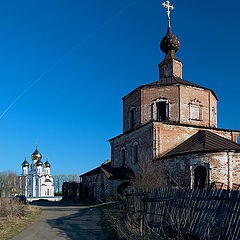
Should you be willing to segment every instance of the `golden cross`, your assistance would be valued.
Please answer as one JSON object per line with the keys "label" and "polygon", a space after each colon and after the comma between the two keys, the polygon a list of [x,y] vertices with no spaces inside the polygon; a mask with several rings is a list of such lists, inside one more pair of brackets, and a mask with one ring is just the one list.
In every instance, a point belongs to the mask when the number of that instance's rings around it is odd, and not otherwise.
{"label": "golden cross", "polygon": [[38,146],[38,140],[36,140],[36,149]]}
{"label": "golden cross", "polygon": [[168,18],[169,28],[170,26],[170,14],[172,9],[173,11],[174,7],[173,5],[170,5],[170,1],[168,0],[165,2],[161,4],[166,8],[167,8],[167,12]]}

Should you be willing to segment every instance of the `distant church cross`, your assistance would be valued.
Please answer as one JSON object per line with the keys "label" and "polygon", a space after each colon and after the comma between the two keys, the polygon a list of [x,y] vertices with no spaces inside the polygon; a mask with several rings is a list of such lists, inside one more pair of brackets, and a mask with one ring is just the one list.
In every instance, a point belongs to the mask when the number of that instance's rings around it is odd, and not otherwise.
{"label": "distant church cross", "polygon": [[166,8],[167,8],[167,12],[168,18],[169,28],[170,26],[170,14],[172,9],[173,11],[174,7],[173,5],[170,5],[170,1],[168,0],[165,2],[161,4]]}

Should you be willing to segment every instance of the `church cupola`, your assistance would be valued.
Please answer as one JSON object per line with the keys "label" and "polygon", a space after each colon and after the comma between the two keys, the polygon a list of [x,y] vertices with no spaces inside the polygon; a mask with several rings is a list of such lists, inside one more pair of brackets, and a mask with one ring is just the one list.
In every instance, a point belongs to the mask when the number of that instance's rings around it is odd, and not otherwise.
{"label": "church cupola", "polygon": [[41,160],[42,159],[42,155],[41,154],[38,150],[36,146],[36,149],[32,155],[31,156],[32,160]]}
{"label": "church cupola", "polygon": [[28,173],[29,164],[26,159],[26,157],[25,155],[25,160],[22,164],[22,173],[23,175],[27,175]]}
{"label": "church cupola", "polygon": [[23,169],[25,167],[29,168],[27,167],[29,167],[29,163],[27,161],[25,156],[25,160],[22,164]]}
{"label": "church cupola", "polygon": [[163,38],[160,44],[160,49],[165,53],[165,57],[162,63],[159,64],[159,75],[160,79],[170,77],[177,77],[182,78],[182,61],[178,60],[175,54],[178,51],[180,47],[180,43],[177,37],[173,34],[171,30],[170,17],[170,11],[174,9],[174,7],[169,3],[171,2],[167,1],[162,5],[166,8],[167,8],[168,22],[168,28],[166,36]]}
{"label": "church cupola", "polygon": [[174,59],[179,60],[176,57],[175,53],[179,50],[180,46],[180,43],[178,39],[171,31],[171,27],[169,25],[166,36],[163,38],[160,44],[160,48],[166,55],[164,60],[170,59]]}
{"label": "church cupola", "polygon": [[39,160],[34,164],[37,166],[42,166],[43,164],[41,160]]}
{"label": "church cupola", "polygon": [[50,168],[51,166],[49,162],[48,161],[48,155],[46,155],[46,162],[44,164],[44,174],[49,175],[50,175]]}
{"label": "church cupola", "polygon": [[50,168],[51,165],[50,164],[48,161],[48,159],[44,164],[45,169],[46,168]]}
{"label": "church cupola", "polygon": [[42,168],[43,164],[41,160],[38,160],[35,164],[36,166],[37,174],[41,174],[42,172]]}

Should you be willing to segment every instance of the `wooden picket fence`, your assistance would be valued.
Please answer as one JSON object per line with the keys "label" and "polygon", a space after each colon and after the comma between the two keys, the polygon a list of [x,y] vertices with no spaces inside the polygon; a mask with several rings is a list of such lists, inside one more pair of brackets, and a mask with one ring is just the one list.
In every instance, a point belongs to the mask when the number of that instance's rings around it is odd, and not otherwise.
{"label": "wooden picket fence", "polygon": [[159,233],[163,231],[167,231],[176,234],[180,233],[188,239],[203,239],[226,240],[240,240],[240,191],[233,191],[221,189],[207,190],[193,190],[191,189],[183,190],[168,188],[163,188],[161,189],[131,189],[124,195],[124,205],[128,215],[134,216],[137,221],[142,222],[146,225],[151,227],[154,231]]}

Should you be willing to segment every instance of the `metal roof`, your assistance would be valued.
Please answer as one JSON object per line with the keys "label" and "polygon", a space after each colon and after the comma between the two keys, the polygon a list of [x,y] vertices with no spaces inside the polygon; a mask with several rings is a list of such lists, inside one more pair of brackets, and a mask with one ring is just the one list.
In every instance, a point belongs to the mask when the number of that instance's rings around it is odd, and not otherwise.
{"label": "metal roof", "polygon": [[206,130],[200,130],[200,131],[191,137],[175,148],[163,156],[163,158],[179,155],[192,153],[203,152],[209,152],[224,151],[229,150],[240,151],[240,144],[237,143],[225,138]]}

